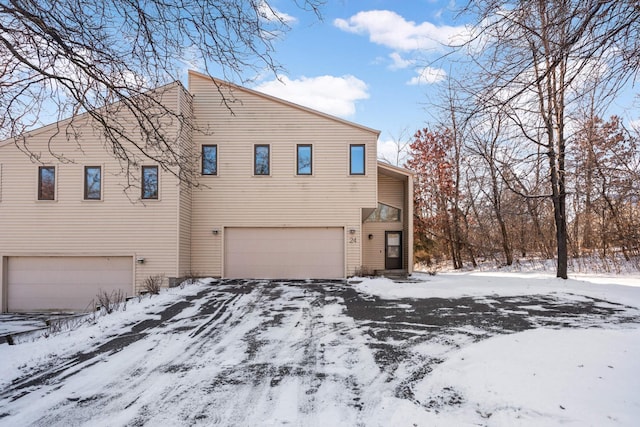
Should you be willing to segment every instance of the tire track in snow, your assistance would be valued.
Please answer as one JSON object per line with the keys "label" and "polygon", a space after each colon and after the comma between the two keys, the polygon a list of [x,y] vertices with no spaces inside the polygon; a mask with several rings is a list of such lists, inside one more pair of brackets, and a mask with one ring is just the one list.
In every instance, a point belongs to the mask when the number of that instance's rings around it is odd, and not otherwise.
{"label": "tire track in snow", "polygon": [[[101,386],[109,391],[103,394],[79,393],[80,397],[72,390],[68,392],[70,397],[64,401],[57,402],[53,410],[43,417],[33,420],[33,425],[47,425],[56,420],[76,420],[80,422],[91,419],[103,412],[108,413],[109,408],[131,411],[137,408],[141,413],[148,412],[152,413],[143,399],[136,397],[135,401],[126,401],[134,390],[140,395],[153,394],[161,398],[168,396],[167,389],[176,388],[168,383],[157,390],[147,391],[145,384],[159,371],[165,374],[181,374],[181,363],[173,357],[177,354],[182,361],[188,361],[203,341],[202,336],[215,327],[216,322],[223,321],[227,307],[237,302],[243,293],[222,293],[211,299],[211,289],[206,289],[195,296],[171,305],[163,310],[159,319],[147,319],[134,325],[131,330],[138,330],[137,335],[130,333],[110,339],[96,347],[93,351],[74,356],[65,363],[52,369],[46,369],[39,375],[26,381],[19,382],[10,390],[3,391],[2,397],[6,397],[16,391],[24,390],[13,399],[19,399],[37,391],[46,393],[70,385],[72,375],[82,372],[85,382],[91,375],[92,369],[100,369],[101,357],[117,355],[127,353],[129,360],[123,360],[119,372],[114,373],[114,382]],[[169,332],[174,328],[195,330],[194,336],[172,343],[180,346],[180,352],[165,345],[173,334]],[[181,313],[194,306],[204,308],[202,313],[184,319],[174,320]],[[142,347],[141,351],[129,351],[128,347]],[[127,373],[122,380],[117,380],[123,372]],[[67,388],[72,389],[76,382]],[[203,315],[207,319],[202,322]]]}
{"label": "tire track in snow", "polygon": [[455,406],[465,398],[449,387],[431,395],[416,396],[415,385],[427,379],[432,369],[463,346],[500,334],[540,327],[585,327],[639,321],[637,310],[598,300],[558,295],[538,296],[380,301],[338,282],[286,283],[239,281],[221,281],[193,295],[149,312],[150,317],[131,325],[129,332],[105,339],[86,352],[60,359],[35,369],[33,378],[23,377],[0,392],[0,425],[223,425],[246,426],[264,424],[307,426],[376,424],[379,414],[388,414],[390,402],[408,401],[422,410],[435,412],[447,406]]}

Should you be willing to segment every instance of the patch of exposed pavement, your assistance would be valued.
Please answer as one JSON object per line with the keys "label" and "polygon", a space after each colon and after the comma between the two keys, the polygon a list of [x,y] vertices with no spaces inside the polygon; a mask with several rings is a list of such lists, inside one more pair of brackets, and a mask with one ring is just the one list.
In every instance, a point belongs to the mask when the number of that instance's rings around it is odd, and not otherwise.
{"label": "patch of exposed pavement", "polygon": [[[66,387],[74,391],[73,377],[125,352],[132,355],[122,362],[121,375],[99,390],[80,396],[73,394],[29,420],[34,425],[47,425],[65,422],[83,424],[99,414],[128,412],[127,425],[179,421],[185,424],[243,423],[249,411],[274,411],[270,406],[294,386],[298,408],[301,413],[313,413],[326,403],[322,397],[328,393],[343,407],[341,416],[354,426],[361,423],[360,414],[367,406],[376,404],[376,397],[367,390],[374,383],[389,384],[395,396],[433,411],[462,403],[464,398],[453,389],[443,390],[442,395],[419,399],[413,394],[413,386],[424,378],[452,352],[464,346],[496,335],[536,328],[588,328],[640,322],[638,309],[598,299],[564,294],[410,299],[388,300],[360,293],[342,281],[302,282],[223,280],[206,287],[195,295],[183,297],[131,325],[128,332],[106,338],[85,351],[37,367],[15,378],[12,383],[0,391],[0,422],[16,415],[5,408],[9,403],[45,395]],[[147,399],[130,397],[147,390],[149,381],[156,381],[159,376],[169,378],[156,393],[163,405],[153,405]],[[370,356],[376,364],[378,372],[360,372]],[[435,345],[440,349],[435,355],[416,350],[422,345]],[[181,356],[176,360],[169,346],[181,345]],[[163,413],[163,408],[172,408],[174,419]]]}

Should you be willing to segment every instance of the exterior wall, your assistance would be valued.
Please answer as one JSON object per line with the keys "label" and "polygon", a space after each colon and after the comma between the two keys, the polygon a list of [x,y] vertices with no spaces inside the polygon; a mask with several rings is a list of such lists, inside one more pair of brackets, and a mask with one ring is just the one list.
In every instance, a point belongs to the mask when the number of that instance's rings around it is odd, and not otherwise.
{"label": "exterior wall", "polygon": [[[411,252],[412,237],[408,231],[413,229],[408,220],[413,210],[408,196],[409,190],[410,175],[400,176],[391,176],[379,171],[378,176],[378,202],[401,209],[401,222],[363,222],[363,259],[366,273],[373,273],[377,270],[385,270],[385,231],[402,231],[403,268],[411,272],[412,250]],[[373,236],[369,240],[369,235]]]}
{"label": "exterior wall", "polygon": [[[180,181],[178,191],[178,204],[177,208],[178,222],[178,256],[177,277],[182,278],[192,273],[191,268],[191,234],[192,212],[192,188],[187,182]],[[187,123],[184,129],[181,130],[180,145],[181,153],[186,156],[193,157],[195,153],[193,147],[193,131],[191,123]],[[192,95],[182,90],[178,94],[178,107],[181,114],[187,117],[193,117],[192,102]]]}
{"label": "exterior wall", "polygon": [[[73,256],[77,255],[145,257],[145,262],[134,266],[134,281],[139,289],[143,280],[150,275],[159,274],[174,276],[178,274],[178,245],[180,233],[189,228],[188,221],[178,229],[179,185],[171,173],[159,169],[159,200],[140,200],[140,170],[132,171],[129,182],[119,162],[111,156],[105,148],[99,131],[94,129],[87,115],[73,117],[73,126],[82,133],[79,140],[69,139],[64,128],[70,122],[63,122],[42,128],[27,136],[24,143],[26,148],[37,156],[38,161],[33,161],[12,141],[0,142],[0,162],[2,166],[2,198],[0,202],[0,256],[3,260],[10,256]],[[84,166],[102,166],[102,201],[84,201]],[[54,201],[39,201],[37,195],[39,165],[55,166],[56,195]],[[177,98],[184,88],[176,84],[165,89],[160,96],[164,105],[176,105]],[[127,116],[117,119],[125,126],[132,121]],[[0,284],[6,293],[6,271]],[[50,153],[49,146],[53,152],[63,154],[64,158],[57,158]],[[169,132],[180,131],[173,124]],[[153,165],[153,161],[144,161],[142,165]],[[6,308],[6,298],[2,298],[2,308]]]}
{"label": "exterior wall", "polygon": [[[189,73],[190,94],[178,82],[155,91],[162,103],[190,120],[181,129],[175,120],[164,123],[170,135],[174,136],[181,154],[193,157],[196,169],[200,168],[199,158],[202,144],[218,144],[217,176],[198,176],[198,186],[194,188],[179,180],[169,171],[159,170],[159,200],[140,200],[140,169],[127,175],[118,160],[114,159],[87,115],[39,129],[26,137],[25,142],[0,141],[0,308],[6,309],[8,258],[12,256],[125,256],[145,259],[144,263],[134,263],[133,292],[140,289],[145,278],[157,274],[180,278],[188,274],[224,276],[224,253],[225,229],[231,227],[337,227],[344,231],[345,276],[351,275],[363,268],[384,269],[384,231],[404,230],[403,240],[405,263],[412,259],[412,219],[411,176],[407,171],[379,166],[376,160],[378,132],[370,129],[262,94],[211,79],[197,73]],[[375,208],[378,201],[403,209],[403,221],[398,223],[363,223],[362,213]],[[39,165],[56,166],[56,201],[37,201],[38,169]],[[84,201],[84,166],[102,166],[102,201]],[[253,176],[253,149],[255,144],[270,144],[270,176]],[[311,144],[313,148],[313,175],[300,177],[296,173],[296,144]],[[349,175],[349,148],[350,144],[362,144],[366,146],[365,175]],[[129,130],[135,130],[135,119],[121,112],[114,112],[109,119]],[[78,140],[68,137],[64,127],[71,123],[81,133]],[[140,165],[155,165],[151,160],[141,159]],[[65,157],[52,156],[50,149]],[[35,154],[30,158],[24,150]]]}
{"label": "exterior wall", "polygon": [[[192,270],[200,274],[223,276],[224,227],[341,227],[345,229],[346,275],[352,275],[362,264],[361,239],[361,208],[375,208],[377,199],[377,167],[376,156],[377,132],[248,90],[224,85],[217,87],[212,80],[196,73],[189,73],[189,88],[194,97],[193,104],[196,127],[194,131],[194,149],[199,152],[202,144],[218,144],[218,174],[214,176],[201,176],[199,188],[194,189],[192,204]],[[313,176],[296,176],[296,144],[313,144]],[[253,144],[270,144],[270,176],[253,176]],[[364,144],[366,148],[365,176],[349,176],[349,144]],[[226,106],[220,91],[226,96]]]}

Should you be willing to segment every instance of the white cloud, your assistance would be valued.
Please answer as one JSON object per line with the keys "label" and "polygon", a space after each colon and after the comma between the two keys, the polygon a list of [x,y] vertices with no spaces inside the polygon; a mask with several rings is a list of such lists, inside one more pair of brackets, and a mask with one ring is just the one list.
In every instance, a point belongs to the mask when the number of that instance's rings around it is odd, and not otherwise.
{"label": "white cloud", "polygon": [[383,10],[373,10],[360,12],[347,19],[334,19],[334,25],[341,30],[357,34],[367,34],[372,42],[395,49],[405,51],[440,48],[444,45],[448,45],[464,36],[469,30],[463,26],[454,27],[449,25],[437,26],[429,22],[425,22],[418,24],[412,21],[408,21],[393,11]]}
{"label": "white cloud", "polygon": [[314,77],[303,77],[294,80],[284,77],[280,80],[265,81],[253,89],[311,108],[333,115],[347,118],[354,115],[356,111],[356,101],[369,98],[368,88],[366,83],[351,75],[347,75],[340,77],[326,75]]}
{"label": "white cloud", "polygon": [[417,71],[418,75],[414,77],[406,83],[409,85],[416,85],[433,84],[438,83],[446,79],[447,73],[442,69],[430,67],[425,67]]}
{"label": "white cloud", "polygon": [[413,60],[409,60],[403,59],[399,53],[395,52],[393,52],[388,56],[392,59],[393,63],[388,67],[393,70],[403,69],[413,65],[416,62]]}
{"label": "white cloud", "polygon": [[391,139],[386,140],[378,139],[377,149],[378,159],[382,160],[395,166],[403,166],[409,158],[409,148],[407,142],[402,142],[398,145],[398,141]]}
{"label": "white cloud", "polygon": [[291,24],[296,22],[297,18],[287,14],[279,11],[265,1],[261,1],[258,6],[257,10],[261,18],[267,21],[272,22],[281,22],[285,24]]}

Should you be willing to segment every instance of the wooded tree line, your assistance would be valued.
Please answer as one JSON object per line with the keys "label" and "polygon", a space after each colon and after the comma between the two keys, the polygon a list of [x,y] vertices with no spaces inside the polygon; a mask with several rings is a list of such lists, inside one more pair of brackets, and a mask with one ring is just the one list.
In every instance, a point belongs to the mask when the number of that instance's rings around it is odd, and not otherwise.
{"label": "wooded tree line", "polygon": [[576,0],[544,0],[524,1],[486,0],[470,2],[462,12],[473,16],[477,24],[469,29],[470,36],[453,54],[465,57],[459,67],[467,72],[449,76],[449,83],[438,105],[442,113],[438,125],[417,132],[410,148],[411,159],[406,165],[417,172],[415,190],[417,255],[428,262],[448,257],[457,269],[465,262],[475,265],[479,259],[494,258],[510,266],[519,257],[538,256],[557,259],[557,276],[566,278],[568,257],[588,254],[608,255],[620,252],[627,260],[639,253],[640,170],[639,135],[618,117],[604,116],[611,101],[631,89],[640,69],[640,6],[634,1]]}
{"label": "wooded tree line", "polygon": [[[411,146],[412,157],[406,165],[416,172],[414,198],[416,210],[415,228],[418,260],[427,264],[449,259],[455,268],[461,268],[464,264],[476,266],[479,261],[490,260],[508,266],[518,259],[536,257],[550,259],[556,256],[556,247],[553,208],[548,196],[525,196],[548,187],[548,168],[542,161],[527,165],[512,156],[510,140],[499,139],[499,128],[492,128],[484,139],[470,131],[456,141],[448,127],[418,130]],[[640,140],[638,133],[624,127],[620,119],[615,116],[606,121],[598,117],[585,119],[582,127],[577,131],[566,156],[567,228],[568,251],[570,257],[593,255],[600,257],[621,256],[628,260],[640,256]]]}

